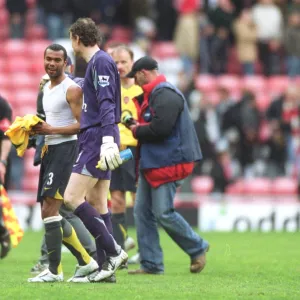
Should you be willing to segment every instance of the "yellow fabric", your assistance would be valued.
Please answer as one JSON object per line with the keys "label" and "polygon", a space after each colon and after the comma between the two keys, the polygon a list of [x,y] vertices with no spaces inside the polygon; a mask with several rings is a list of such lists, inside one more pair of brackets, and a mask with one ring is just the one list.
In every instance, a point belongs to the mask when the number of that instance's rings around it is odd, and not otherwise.
{"label": "yellow fabric", "polygon": [[89,264],[91,260],[91,258],[90,256],[80,242],[75,231],[73,227],[72,228],[72,232],[70,236],[68,237],[63,237],[63,241],[68,244],[72,246],[76,251],[80,253],[83,260],[86,264]]}
{"label": "yellow fabric", "polygon": [[56,200],[63,200],[63,198],[59,191],[59,189],[58,189],[55,194],[54,197]]}
{"label": "yellow fabric", "polygon": [[9,232],[12,246],[15,247],[19,244],[24,234],[23,230],[22,229],[19,224],[18,220],[12,206],[9,198],[5,189],[1,184],[0,187],[0,204],[2,207],[3,217],[3,221],[5,226]]}
{"label": "yellow fabric", "polygon": [[123,226],[122,224],[118,224],[121,231],[123,235],[124,240],[126,240],[126,239],[128,235],[126,230]]}
{"label": "yellow fabric", "polygon": [[62,264],[61,261],[57,268],[57,274],[61,274],[63,270],[62,269]]}
{"label": "yellow fabric", "polygon": [[17,155],[21,157],[24,155],[25,151],[27,148],[29,137],[32,133],[31,131],[32,127],[40,122],[43,122],[43,120],[36,116],[37,115],[28,114],[23,117],[19,117],[17,116],[15,120],[9,128],[5,133],[10,139],[13,145],[15,146],[17,151]]}
{"label": "yellow fabric", "polygon": [[[137,119],[137,110],[135,105],[133,101],[132,100],[133,98],[139,95],[143,92],[141,88],[140,87],[136,85],[132,85],[131,87],[127,88],[125,88],[121,86],[121,108],[122,112],[121,119],[126,115],[130,114],[134,119]],[[132,132],[128,129],[124,125],[120,123],[119,125],[120,137],[120,142],[122,149],[122,151],[125,147],[123,146],[137,146],[137,140],[133,137]]]}
{"label": "yellow fabric", "polygon": [[43,158],[46,152],[47,154],[48,151],[48,145],[43,145],[41,153],[41,158]]}
{"label": "yellow fabric", "polygon": [[[58,266],[57,267],[56,273],[57,272],[56,274],[61,274],[63,271],[61,260]],[[63,237],[63,230],[61,226],[60,227],[60,229]],[[49,255],[49,254],[55,251],[54,249],[53,251],[49,252],[48,253],[48,257]]]}

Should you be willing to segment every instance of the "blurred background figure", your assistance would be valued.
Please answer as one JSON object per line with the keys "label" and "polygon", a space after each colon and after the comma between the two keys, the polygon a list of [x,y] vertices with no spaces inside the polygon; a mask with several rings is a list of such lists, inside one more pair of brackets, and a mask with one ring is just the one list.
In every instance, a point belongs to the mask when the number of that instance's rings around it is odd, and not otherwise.
{"label": "blurred background figure", "polygon": [[281,46],[283,34],[283,17],[282,13],[279,8],[275,5],[273,0],[259,0],[257,4],[254,5],[252,11],[254,24],[257,26],[258,41],[259,57],[261,62],[263,66],[263,70],[264,74],[268,76],[280,73],[280,55],[279,53]]}
{"label": "blurred background figure", "polygon": [[10,33],[11,37],[16,39],[23,38],[24,38],[25,19],[25,15],[27,11],[27,5],[25,0],[6,0],[6,9],[7,9],[9,13]]}
{"label": "blurred background figure", "polygon": [[254,69],[257,56],[257,31],[256,26],[253,22],[250,9],[244,9],[240,14],[240,15],[234,24],[234,30],[236,41],[237,52],[238,58],[242,65],[243,75],[254,75],[255,71]]}
{"label": "blurred background figure", "polygon": [[285,35],[284,43],[287,55],[287,72],[289,76],[293,78],[300,75],[300,19],[300,11],[296,10],[293,10],[291,14],[288,17],[288,22],[286,30]]}

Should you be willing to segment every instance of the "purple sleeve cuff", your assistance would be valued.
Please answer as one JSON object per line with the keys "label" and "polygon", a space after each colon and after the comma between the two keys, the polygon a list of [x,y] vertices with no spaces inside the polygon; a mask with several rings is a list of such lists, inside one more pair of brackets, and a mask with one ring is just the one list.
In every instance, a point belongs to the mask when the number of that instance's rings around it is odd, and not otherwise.
{"label": "purple sleeve cuff", "polygon": [[114,136],[114,124],[109,124],[102,127],[103,132],[103,136]]}

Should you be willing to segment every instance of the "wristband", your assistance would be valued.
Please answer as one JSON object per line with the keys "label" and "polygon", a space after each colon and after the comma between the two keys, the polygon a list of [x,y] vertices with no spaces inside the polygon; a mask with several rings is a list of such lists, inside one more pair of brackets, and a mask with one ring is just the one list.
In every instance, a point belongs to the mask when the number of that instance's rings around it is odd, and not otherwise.
{"label": "wristband", "polygon": [[103,136],[102,141],[103,145],[105,143],[114,143],[114,137],[112,136]]}

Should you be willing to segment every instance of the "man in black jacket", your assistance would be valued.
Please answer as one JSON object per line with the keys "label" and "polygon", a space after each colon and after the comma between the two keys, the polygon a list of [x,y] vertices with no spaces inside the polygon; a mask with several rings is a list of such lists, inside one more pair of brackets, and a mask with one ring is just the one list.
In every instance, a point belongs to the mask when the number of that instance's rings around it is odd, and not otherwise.
{"label": "man in black jacket", "polygon": [[201,151],[193,123],[190,117],[187,104],[183,94],[166,80],[165,76],[159,74],[157,62],[150,57],[146,56],[135,62],[131,71],[127,76],[135,79],[135,83],[143,88],[144,94],[138,99],[140,107],[137,121],[124,119],[124,121],[132,131],[140,146],[139,175],[136,199],[134,210],[135,223],[137,227],[137,233],[141,262],[141,269],[129,271],[129,274],[164,274],[164,267],[157,226],[158,222],[173,240],[191,259],[190,272],[197,273],[202,271],[206,263],[206,253],[209,247],[208,243],[192,230],[189,224],[174,210],[174,199],[177,187],[181,185],[183,179],[192,173],[195,162],[199,161],[202,157]]}

